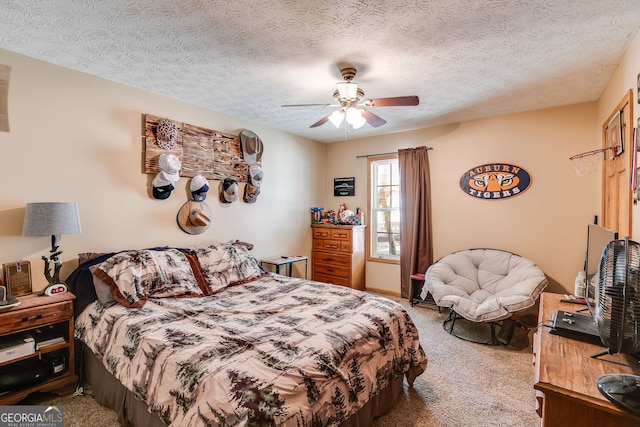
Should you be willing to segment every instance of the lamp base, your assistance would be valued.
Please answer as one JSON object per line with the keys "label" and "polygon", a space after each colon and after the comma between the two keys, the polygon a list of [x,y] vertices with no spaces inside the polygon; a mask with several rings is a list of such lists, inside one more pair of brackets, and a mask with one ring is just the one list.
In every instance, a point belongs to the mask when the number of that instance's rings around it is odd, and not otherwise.
{"label": "lamp base", "polygon": [[37,295],[42,296],[50,296],[60,294],[67,292],[68,289],[66,285],[62,283],[51,283],[39,294]]}

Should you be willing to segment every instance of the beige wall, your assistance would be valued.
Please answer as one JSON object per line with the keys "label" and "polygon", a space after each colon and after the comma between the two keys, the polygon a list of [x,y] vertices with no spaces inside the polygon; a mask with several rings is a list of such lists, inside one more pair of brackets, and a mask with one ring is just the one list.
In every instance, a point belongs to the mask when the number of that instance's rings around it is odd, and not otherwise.
{"label": "beige wall", "polygon": [[[324,145],[211,111],[0,50],[0,63],[12,66],[9,93],[9,111],[10,133],[0,132],[2,163],[0,170],[0,263],[27,260],[32,261],[34,290],[42,289],[46,284],[42,271],[41,255],[48,255],[51,240],[46,237],[21,237],[25,203],[42,201],[74,201],[78,203],[83,231],[80,235],[61,236],[60,244],[65,262],[61,277],[66,277],[75,266],[76,253],[88,251],[104,251],[160,245],[183,246],[236,239],[253,242],[255,255],[261,257],[282,254],[310,254],[309,206],[321,204],[324,179],[323,165]],[[188,179],[182,178],[169,199],[161,201],[150,198],[148,191],[153,175],[142,174],[142,116],[145,112],[236,135],[243,128],[251,129],[262,138],[265,148],[262,162],[265,173],[264,185],[256,204],[239,202],[224,206],[217,201],[218,182],[214,181],[206,201],[212,210],[213,224],[205,233],[195,236],[184,234],[175,222],[176,213],[188,197]]]}
{"label": "beige wall", "polygon": [[[597,143],[596,103],[582,104],[504,116],[372,138],[330,144],[327,153],[327,187],[325,191],[325,209],[335,209],[343,201],[350,207],[367,207],[367,160],[355,156],[391,152],[398,149],[423,145],[434,147],[429,153],[432,187],[434,249],[436,259],[452,251],[475,247],[489,247],[509,250],[532,259],[546,272],[552,283],[550,289],[555,291],[572,290],[574,279],[583,262],[586,239],[586,227],[596,213],[596,174],[577,177],[572,164],[568,159],[571,155],[589,150]],[[480,200],[464,193],[459,186],[459,179],[465,171],[475,166],[493,162],[510,163],[526,169],[532,177],[532,185],[525,193],[513,198],[496,201]],[[392,294],[399,294],[399,266],[368,261],[366,272],[366,287]],[[356,197],[333,197],[330,185],[334,177],[356,176]]]}
{"label": "beige wall", "polygon": [[[626,94],[629,89],[633,89],[633,100],[632,104],[634,121],[631,126],[638,127],[637,121],[640,116],[640,107],[637,102],[637,94],[638,76],[640,73],[640,31],[635,36],[618,66],[614,75],[610,80],[599,101],[598,106],[598,115],[597,119],[598,127],[598,132],[601,132],[602,126],[613,111]],[[640,242],[640,209],[636,203],[632,208],[632,238]],[[599,135],[598,140],[601,145],[601,139]]]}

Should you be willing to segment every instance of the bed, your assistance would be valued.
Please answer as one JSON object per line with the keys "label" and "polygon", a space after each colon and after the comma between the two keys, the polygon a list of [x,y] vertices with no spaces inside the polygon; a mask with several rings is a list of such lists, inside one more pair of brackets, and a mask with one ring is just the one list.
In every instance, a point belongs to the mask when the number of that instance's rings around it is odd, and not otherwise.
{"label": "bed", "polygon": [[139,426],[364,426],[391,408],[402,391],[404,379],[409,384],[426,369],[427,359],[419,341],[418,331],[403,306],[386,298],[339,286],[265,272],[243,244],[215,243],[191,248],[157,248],[80,256],[78,268],[68,278],[67,283],[76,296],[76,339],[82,343],[81,370],[99,402],[118,411],[121,424]]}

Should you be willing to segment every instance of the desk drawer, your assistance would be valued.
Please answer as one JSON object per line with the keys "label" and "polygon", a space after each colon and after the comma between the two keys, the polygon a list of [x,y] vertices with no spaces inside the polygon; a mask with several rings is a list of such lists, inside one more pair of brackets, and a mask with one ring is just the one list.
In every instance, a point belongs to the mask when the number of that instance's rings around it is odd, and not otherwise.
{"label": "desk drawer", "polygon": [[65,321],[70,319],[72,311],[71,303],[58,304],[35,307],[29,309],[13,311],[9,312],[5,315],[0,316],[0,334],[13,333],[26,329],[31,329],[39,326],[61,322]]}

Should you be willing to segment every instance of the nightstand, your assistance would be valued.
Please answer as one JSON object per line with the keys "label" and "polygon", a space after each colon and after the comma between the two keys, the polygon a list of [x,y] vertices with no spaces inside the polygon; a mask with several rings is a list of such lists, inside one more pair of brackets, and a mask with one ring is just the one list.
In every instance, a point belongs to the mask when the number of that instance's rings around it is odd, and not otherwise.
{"label": "nightstand", "polygon": [[20,357],[0,363],[0,369],[18,363],[26,363],[51,356],[61,354],[64,358],[64,370],[46,377],[35,383],[16,388],[0,394],[0,405],[9,405],[18,403],[33,392],[52,392],[62,395],[74,393],[79,379],[75,373],[73,301],[75,297],[71,292],[52,296],[39,296],[35,294],[19,297],[20,305],[0,311],[0,340],[19,333],[27,333],[54,325],[59,329],[64,341],[42,346],[32,354]]}

